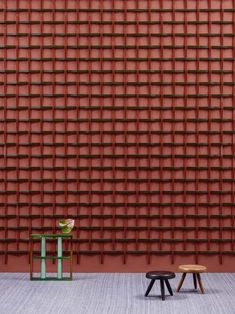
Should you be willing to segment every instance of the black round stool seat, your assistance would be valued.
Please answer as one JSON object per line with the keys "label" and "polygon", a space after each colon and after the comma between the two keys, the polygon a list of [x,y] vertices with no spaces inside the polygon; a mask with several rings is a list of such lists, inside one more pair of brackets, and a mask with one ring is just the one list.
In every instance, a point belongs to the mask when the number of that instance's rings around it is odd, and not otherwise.
{"label": "black round stool seat", "polygon": [[146,274],[146,278],[151,279],[159,280],[162,279],[171,279],[175,278],[175,273],[168,271],[151,271],[147,273]]}
{"label": "black round stool seat", "polygon": [[145,294],[146,298],[149,294],[149,293],[153,286],[156,280],[160,280],[161,294],[162,300],[165,300],[165,289],[164,284],[165,284],[171,296],[173,296],[173,292],[171,288],[170,284],[168,280],[171,279],[175,278],[175,273],[168,271],[151,271],[146,273],[146,278],[151,279],[151,281],[149,285]]}

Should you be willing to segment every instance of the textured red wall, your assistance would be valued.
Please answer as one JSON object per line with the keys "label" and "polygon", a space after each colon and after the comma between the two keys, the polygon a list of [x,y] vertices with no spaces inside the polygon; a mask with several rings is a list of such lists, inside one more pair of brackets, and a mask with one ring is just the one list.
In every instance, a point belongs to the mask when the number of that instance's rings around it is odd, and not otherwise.
{"label": "textured red wall", "polygon": [[234,88],[235,76],[235,0],[210,0],[206,1],[184,0],[76,0],[0,0],[0,224],[0,270],[17,271],[28,270],[29,233],[35,232],[55,232],[59,218],[67,216],[76,218],[76,227],[74,231],[75,269],[79,271],[143,271],[156,268],[176,269],[179,263],[204,263],[213,271],[235,271],[234,248],[234,134],[233,115],[235,100]]}

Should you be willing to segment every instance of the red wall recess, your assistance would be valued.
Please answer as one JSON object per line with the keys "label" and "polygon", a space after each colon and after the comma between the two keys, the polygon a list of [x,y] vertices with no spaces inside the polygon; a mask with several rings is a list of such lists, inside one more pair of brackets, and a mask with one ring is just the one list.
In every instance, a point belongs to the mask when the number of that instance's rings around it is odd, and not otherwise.
{"label": "red wall recess", "polygon": [[[184,0],[56,0],[0,0],[0,220],[0,271],[28,271],[29,234],[33,232],[55,232],[59,218],[67,216],[76,218],[76,228],[74,232],[74,266],[76,271],[145,271],[149,269],[164,268],[175,270],[180,263],[203,263],[212,271],[235,271],[234,248],[235,163],[234,159],[235,75],[235,0],[210,0],[206,1]],[[50,243],[47,250],[56,249]]]}

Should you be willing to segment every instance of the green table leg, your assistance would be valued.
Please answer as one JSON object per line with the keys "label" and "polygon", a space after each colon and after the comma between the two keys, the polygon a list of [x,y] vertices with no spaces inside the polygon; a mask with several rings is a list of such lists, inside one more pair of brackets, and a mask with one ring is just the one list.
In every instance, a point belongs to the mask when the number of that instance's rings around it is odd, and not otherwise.
{"label": "green table leg", "polygon": [[58,243],[57,251],[58,255],[57,254],[58,258],[58,262],[57,277],[58,279],[62,279],[62,237],[58,237],[57,243]]}
{"label": "green table leg", "polygon": [[45,260],[46,254],[46,238],[42,237],[41,240],[41,258],[42,256],[41,261],[41,279],[45,279],[46,277],[46,258]]}

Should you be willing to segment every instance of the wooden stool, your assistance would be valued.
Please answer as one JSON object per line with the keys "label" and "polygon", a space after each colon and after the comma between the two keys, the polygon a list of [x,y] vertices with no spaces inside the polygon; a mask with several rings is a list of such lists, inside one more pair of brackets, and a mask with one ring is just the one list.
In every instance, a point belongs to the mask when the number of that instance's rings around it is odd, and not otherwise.
{"label": "wooden stool", "polygon": [[183,272],[182,277],[177,288],[177,292],[179,292],[181,288],[187,273],[192,273],[193,275],[194,288],[197,289],[197,281],[198,281],[200,289],[203,294],[205,293],[202,283],[200,273],[206,271],[207,269],[205,266],[201,265],[180,265],[179,267],[179,271],[180,270]]}
{"label": "wooden stool", "polygon": [[167,271],[151,271],[146,274],[146,278],[151,279],[151,281],[149,285],[145,294],[145,297],[147,297],[153,286],[155,282],[155,280],[160,280],[161,294],[162,300],[165,300],[165,294],[164,281],[166,285],[169,292],[171,296],[173,296],[173,292],[169,283],[168,279],[176,278],[175,277],[175,273]]}

